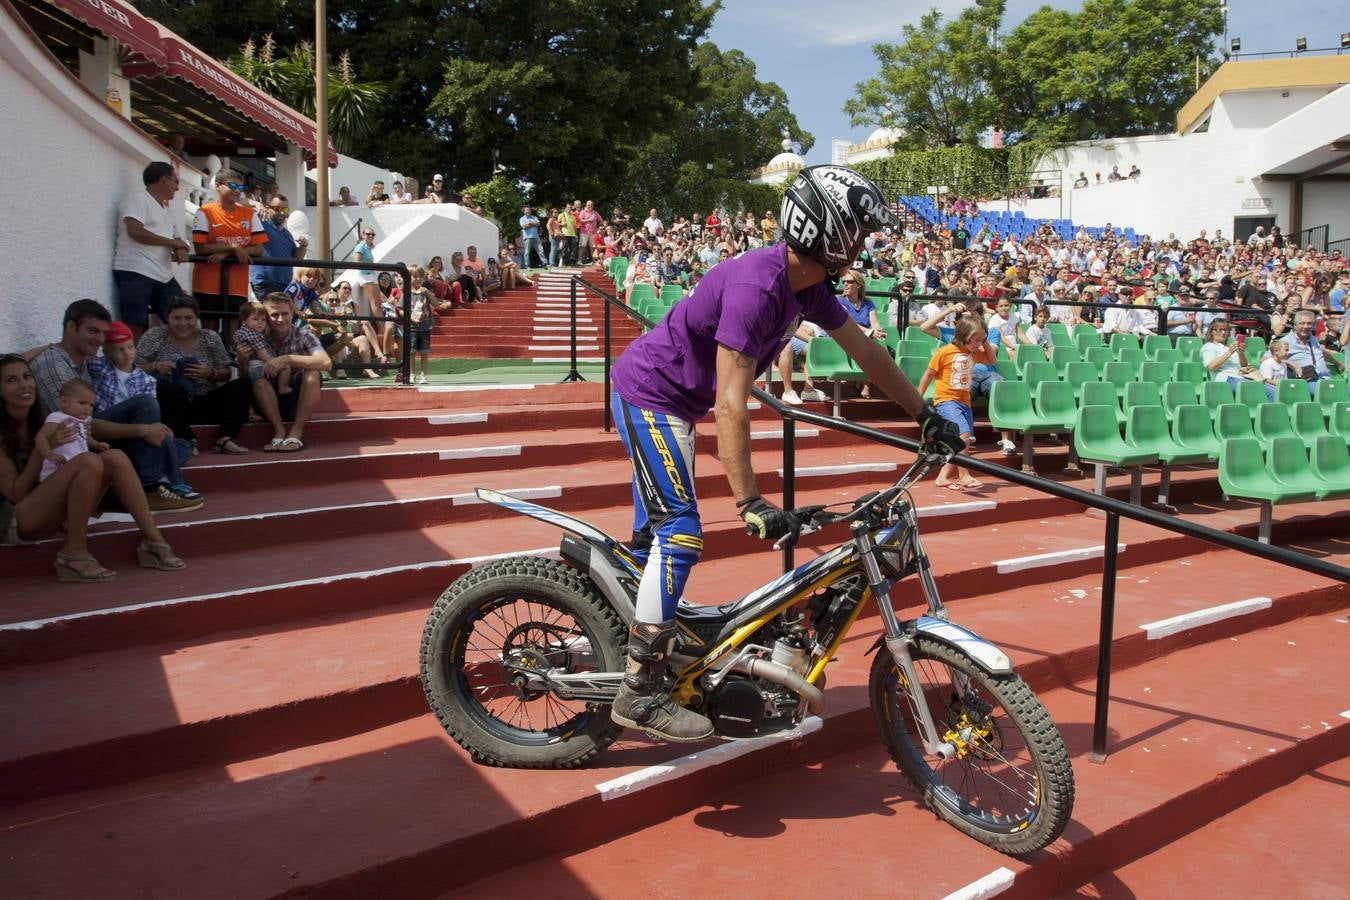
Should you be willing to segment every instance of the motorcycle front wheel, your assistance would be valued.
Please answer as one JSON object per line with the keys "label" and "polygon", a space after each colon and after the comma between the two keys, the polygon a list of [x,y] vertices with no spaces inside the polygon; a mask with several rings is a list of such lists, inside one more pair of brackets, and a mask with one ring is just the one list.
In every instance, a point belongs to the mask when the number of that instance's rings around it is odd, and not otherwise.
{"label": "motorcycle front wheel", "polygon": [[869,700],[883,740],[899,768],[938,816],[991,848],[1010,855],[1028,854],[1049,845],[1061,834],[1070,817],[1074,800],[1074,779],[1069,757],[1053,721],[1029,687],[1017,675],[989,675],[962,653],[920,634],[910,652],[939,738],[958,748],[949,759],[925,752],[914,711],[914,700],[901,670],[884,646],[876,654],[869,681]]}
{"label": "motorcycle front wheel", "polygon": [[623,730],[610,719],[610,704],[563,700],[549,691],[532,689],[520,676],[521,669],[558,670],[570,673],[620,671],[625,633],[619,616],[576,571],[558,561],[528,557],[495,560],[462,576],[445,591],[430,611],[423,633],[420,658],[421,682],[432,711],[450,736],[480,764],[527,768],[568,768],[581,765],[605,749]]}

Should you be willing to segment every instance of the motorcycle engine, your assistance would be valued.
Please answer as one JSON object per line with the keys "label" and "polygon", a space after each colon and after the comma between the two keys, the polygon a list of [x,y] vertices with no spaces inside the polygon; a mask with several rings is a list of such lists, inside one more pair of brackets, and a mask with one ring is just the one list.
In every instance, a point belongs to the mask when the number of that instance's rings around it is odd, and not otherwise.
{"label": "motorcycle engine", "polygon": [[732,674],[719,684],[709,696],[706,711],[718,734],[730,737],[743,738],[772,733],[790,728],[794,723],[793,715],[799,704],[799,698],[792,692],[773,684],[765,684],[739,674]]}

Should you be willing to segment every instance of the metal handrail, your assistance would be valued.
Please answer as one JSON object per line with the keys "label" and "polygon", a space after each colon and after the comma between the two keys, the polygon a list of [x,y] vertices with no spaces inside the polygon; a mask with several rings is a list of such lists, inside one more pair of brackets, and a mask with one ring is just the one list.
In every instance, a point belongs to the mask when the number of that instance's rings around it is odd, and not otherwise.
{"label": "metal handrail", "polygon": [[[974,471],[1105,513],[1104,561],[1093,740],[1093,759],[1099,762],[1105,761],[1115,606],[1116,554],[1120,518],[1125,518],[1345,583],[1350,582],[1350,569],[1318,558],[1192,522],[970,456],[961,455],[962,464]],[[788,509],[795,504],[795,422],[800,421],[911,452],[919,452],[921,442],[856,423],[786,405],[767,392],[752,387],[751,394],[784,420],[783,473],[783,506]],[[597,286],[573,274],[571,279],[572,345],[573,373],[576,353],[576,301],[578,284],[605,302],[605,431],[611,430],[610,385],[610,307],[615,307],[647,327],[652,322]],[[793,564],[792,546],[784,548],[785,572]]]}
{"label": "metal handrail", "polygon": [[342,259],[345,254],[339,256],[337,249],[348,236],[354,231],[359,231],[363,223],[363,219],[359,217],[354,224],[347,229],[343,234],[338,237],[330,249],[328,254],[331,259]]}
{"label": "metal handrail", "polygon": [[[403,291],[403,316],[401,321],[397,316],[349,316],[327,315],[323,318],[333,321],[403,322],[405,335],[401,343],[402,357],[398,362],[380,363],[374,360],[358,367],[376,370],[398,369],[401,373],[404,385],[409,383],[411,356],[409,352],[411,323],[411,281],[407,266],[403,263],[363,263],[359,266],[372,271],[384,271],[396,273],[400,276],[405,287]],[[344,270],[354,268],[349,261],[324,260],[301,258],[252,257],[247,264],[314,268],[328,270]],[[221,262],[220,297],[227,297],[228,267],[239,264],[232,254],[227,254]],[[187,258],[190,263],[210,263],[209,255],[193,254]],[[359,366],[345,365],[344,371]]]}
{"label": "metal handrail", "polygon": [[1330,224],[1310,227],[1287,237],[1288,242],[1298,247],[1326,252],[1329,242]]}

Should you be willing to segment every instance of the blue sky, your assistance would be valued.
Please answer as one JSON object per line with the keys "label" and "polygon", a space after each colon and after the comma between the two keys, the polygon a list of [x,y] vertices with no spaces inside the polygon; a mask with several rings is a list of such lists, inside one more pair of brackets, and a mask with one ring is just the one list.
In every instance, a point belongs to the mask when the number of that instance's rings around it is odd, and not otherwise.
{"label": "blue sky", "polygon": [[[792,109],[802,127],[815,135],[816,144],[806,157],[811,163],[829,162],[830,138],[865,139],[871,128],[851,128],[840,107],[854,92],[855,84],[876,74],[878,68],[870,47],[875,43],[896,41],[903,23],[916,22],[923,12],[935,6],[948,16],[971,4],[946,0],[779,0],[771,4],[760,0],[725,0],[708,37],[724,49],[739,48],[755,61],[760,79],[777,82],[787,92]],[[1350,8],[1324,0],[1229,0],[1229,35],[1242,38],[1242,52],[1293,50],[1296,37],[1307,36],[1309,48],[1338,46],[1341,31],[1350,31]],[[1026,0],[1010,0],[1003,25],[1007,31],[1044,3]],[[1069,9],[1081,8],[1081,2],[1056,2],[1048,5]]]}

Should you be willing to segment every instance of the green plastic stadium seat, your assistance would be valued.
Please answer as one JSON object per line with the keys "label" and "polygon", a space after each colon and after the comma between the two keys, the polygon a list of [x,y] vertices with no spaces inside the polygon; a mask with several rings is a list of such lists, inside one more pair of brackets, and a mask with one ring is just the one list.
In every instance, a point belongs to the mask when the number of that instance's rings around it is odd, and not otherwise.
{"label": "green plastic stadium seat", "polygon": [[[1272,510],[1274,504],[1284,502],[1297,502],[1313,499],[1317,493],[1316,489],[1293,488],[1275,481],[1265,464],[1260,443],[1254,438],[1235,438],[1222,442],[1219,459],[1219,483],[1226,496],[1262,501],[1262,506],[1258,537],[1264,543],[1270,543]],[[1302,443],[1295,440],[1299,455],[1303,456]]]}
{"label": "green plastic stadium seat", "polygon": [[1329,434],[1340,436],[1350,443],[1350,403],[1341,402],[1335,405],[1329,418]]}
{"label": "green plastic stadium seat", "polygon": [[1032,405],[1030,390],[1025,382],[1004,380],[992,384],[988,413],[990,424],[999,429],[1028,432],[1045,431],[1050,430],[1037,415]]}
{"label": "green plastic stadium seat", "polygon": [[635,305],[638,300],[643,299],[654,299],[656,296],[656,291],[652,284],[645,282],[636,282],[629,291],[628,300],[630,306]]}
{"label": "green plastic stadium seat", "polygon": [[1139,505],[1141,497],[1141,465],[1156,462],[1156,454],[1139,450],[1126,444],[1121,436],[1113,407],[1104,405],[1089,405],[1080,408],[1073,437],[1075,450],[1080,460],[1093,463],[1095,467],[1094,492],[1104,496],[1106,469],[1108,465],[1131,468],[1130,502]]}
{"label": "green plastic stadium seat", "polygon": [[1097,381],[1085,383],[1081,386],[1078,397],[1078,405],[1080,409],[1085,406],[1093,405],[1111,407],[1114,411],[1118,428],[1123,426],[1125,422],[1125,417],[1120,405],[1116,386],[1108,382]]}
{"label": "green plastic stadium seat", "polygon": [[1039,362],[1029,362],[1023,368],[1021,374],[1021,380],[1027,383],[1033,392],[1036,385],[1043,381],[1049,381],[1058,380],[1058,374],[1052,364],[1043,360]]}
{"label": "green plastic stadium seat", "polygon": [[1110,334],[1108,346],[1117,354],[1123,349],[1141,350],[1139,342],[1133,335],[1117,333]]}
{"label": "green plastic stadium seat", "polygon": [[1131,382],[1126,385],[1123,400],[1123,408],[1128,416],[1131,409],[1137,406],[1145,406],[1162,407],[1162,401],[1158,385],[1150,382]]}
{"label": "green plastic stadium seat", "polygon": [[1129,409],[1124,441],[1127,445],[1139,451],[1155,454],[1162,466],[1158,492],[1157,505],[1168,508],[1172,466],[1206,462],[1209,458],[1207,452],[1188,448],[1176,443],[1169,429],[1167,414],[1161,406],[1140,405]]}
{"label": "green plastic stadium seat", "polygon": [[1099,374],[1103,373],[1106,365],[1114,360],[1114,356],[1110,348],[1102,346],[1089,347],[1084,354],[1085,361],[1092,363],[1096,368]]}
{"label": "green plastic stadium seat", "polygon": [[1154,359],[1158,358],[1157,354],[1161,351],[1168,351],[1172,350],[1172,344],[1170,339],[1165,335],[1148,335],[1143,338],[1142,349],[1148,359]]}
{"label": "green plastic stadium seat", "polygon": [[1290,405],[1309,401],[1313,395],[1309,388],[1309,383],[1302,378],[1287,378],[1277,382],[1276,389],[1276,402],[1283,404]]}
{"label": "green plastic stadium seat", "polygon": [[[897,365],[905,376],[917,387],[919,384],[931,358],[930,356],[902,356],[897,361]],[[931,399],[933,392],[933,385],[929,384],[924,397]]]}
{"label": "green plastic stadium seat", "polygon": [[1270,446],[1273,440],[1279,438],[1296,437],[1292,429],[1289,407],[1276,403],[1266,403],[1259,406],[1254,424],[1254,435],[1266,446]]}
{"label": "green plastic stadium seat", "polygon": [[996,370],[1002,375],[1005,380],[1020,380],[1021,375],[1017,369],[1015,363],[1006,359],[996,360]]}
{"label": "green plastic stadium seat", "polygon": [[1195,336],[1182,336],[1177,339],[1176,348],[1181,351],[1184,357],[1188,359],[1199,352],[1204,343],[1203,338]]}
{"label": "green plastic stadium seat", "polygon": [[1210,380],[1202,383],[1201,397],[1206,406],[1213,410],[1225,404],[1232,404],[1234,400],[1233,388],[1225,381],[1216,381]]}
{"label": "green plastic stadium seat", "polygon": [[1172,371],[1172,381],[1189,382],[1198,386],[1203,384],[1212,377],[1202,363],[1191,361],[1184,361],[1174,364]]}
{"label": "green plastic stadium seat", "polygon": [[1145,361],[1139,368],[1137,377],[1141,380],[1160,386],[1171,380],[1173,364],[1160,361]]}
{"label": "green plastic stadium seat", "polygon": [[1155,362],[1166,363],[1170,365],[1186,361],[1184,356],[1180,351],[1169,347],[1156,350],[1150,358]]}
{"label": "green plastic stadium seat", "polygon": [[1128,363],[1137,370],[1146,360],[1143,350],[1137,347],[1126,345],[1114,350],[1117,361]]}
{"label": "green plastic stadium seat", "polygon": [[1289,406],[1293,435],[1299,437],[1310,450],[1318,439],[1329,435],[1320,405],[1314,402],[1300,402]]}
{"label": "green plastic stadium seat", "polygon": [[1180,406],[1200,403],[1200,390],[1199,385],[1184,381],[1172,381],[1162,385],[1162,400],[1164,408],[1170,413]]}
{"label": "green plastic stadium seat", "polygon": [[1213,420],[1214,433],[1219,442],[1236,439],[1255,438],[1252,426],[1252,418],[1248,409],[1245,405],[1234,403],[1228,403],[1218,407]]}
{"label": "green plastic stadium seat", "polygon": [[1099,373],[1093,364],[1084,361],[1068,362],[1063,374],[1063,379],[1072,389],[1075,396],[1079,393],[1082,385],[1087,382],[1099,380]]}
{"label": "green plastic stadium seat", "polygon": [[1345,403],[1350,396],[1347,392],[1347,382],[1345,378],[1331,377],[1317,381],[1315,398],[1322,408],[1325,416],[1331,417],[1336,405]]}
{"label": "green plastic stadium seat", "polygon": [[1249,365],[1258,366],[1267,349],[1266,343],[1264,339],[1255,335],[1245,337],[1245,342],[1244,353]]}
{"label": "green plastic stadium seat", "polygon": [[1100,337],[1096,331],[1089,326],[1087,331],[1078,331],[1079,326],[1075,326],[1075,330],[1073,334],[1073,339],[1074,345],[1082,354],[1086,355],[1087,351],[1093,348],[1099,348],[1103,347]]}
{"label": "green plastic stadium seat", "polygon": [[1318,499],[1329,499],[1342,496],[1350,495],[1350,453],[1344,440],[1334,436],[1318,437],[1311,450],[1310,469],[1326,486],[1318,495]]}
{"label": "green plastic stadium seat", "polygon": [[1081,322],[1074,325],[1072,329],[1072,333],[1076,339],[1081,336],[1090,336],[1097,339],[1097,343],[1100,343],[1100,335],[1096,328],[1090,324]]}
{"label": "green plastic stadium seat", "polygon": [[1019,372],[1022,372],[1029,363],[1047,363],[1047,358],[1043,349],[1036,345],[1020,344],[1013,354],[1013,360]]}
{"label": "green plastic stadium seat", "polygon": [[1269,445],[1266,454],[1268,472],[1274,482],[1288,489],[1311,492],[1314,496],[1318,496],[1330,487],[1311,469],[1307,448],[1297,437],[1277,437]]}
{"label": "green plastic stadium seat", "polygon": [[1065,382],[1047,380],[1039,383],[1036,387],[1034,398],[1034,407],[1039,418],[1053,426],[1057,426],[1055,430],[1066,431],[1070,430],[1076,425],[1077,413],[1076,393],[1073,386]]}
{"label": "green plastic stadium seat", "polygon": [[1069,364],[1081,361],[1081,356],[1075,348],[1068,346],[1057,346],[1052,348],[1050,361],[1061,378],[1064,374]]}
{"label": "green plastic stadium seat", "polygon": [[1178,446],[1197,453],[1204,453],[1209,460],[1217,460],[1221,444],[1214,434],[1210,410],[1201,404],[1182,404],[1171,411],[1173,439]]}
{"label": "green plastic stadium seat", "polygon": [[1113,362],[1106,365],[1103,372],[1103,380],[1113,383],[1116,387],[1118,395],[1123,398],[1126,385],[1134,381],[1136,372],[1134,364],[1125,362]]}
{"label": "green plastic stadium seat", "polygon": [[1055,321],[1051,321],[1047,323],[1047,329],[1052,337],[1057,335],[1062,338],[1066,338],[1070,337],[1070,333],[1068,327],[1063,323]]}
{"label": "green plastic stadium seat", "polygon": [[906,340],[923,342],[930,348],[929,352],[936,350],[939,340],[935,337],[924,332],[919,327],[912,325],[906,327],[902,337]]}
{"label": "green plastic stadium seat", "polygon": [[683,298],[684,294],[683,289],[679,284],[663,284],[660,289],[659,296],[661,300],[669,305],[671,305]]}
{"label": "green plastic stadium seat", "polygon": [[1249,410],[1251,418],[1255,421],[1259,408],[1268,402],[1264,383],[1244,379],[1237,384],[1235,393],[1236,401],[1247,406]]}
{"label": "green plastic stadium seat", "polygon": [[842,386],[844,382],[861,380],[863,375],[854,362],[836,342],[830,338],[818,337],[807,343],[806,371],[813,379],[820,378],[831,380],[834,386],[833,399],[833,416],[840,416]]}

